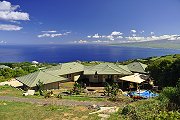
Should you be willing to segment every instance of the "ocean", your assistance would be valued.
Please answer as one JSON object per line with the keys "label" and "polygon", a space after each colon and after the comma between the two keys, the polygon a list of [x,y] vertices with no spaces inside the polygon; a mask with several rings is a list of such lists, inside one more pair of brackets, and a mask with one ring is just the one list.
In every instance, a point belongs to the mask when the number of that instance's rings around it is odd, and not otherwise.
{"label": "ocean", "polygon": [[34,61],[50,63],[60,63],[74,61],[78,60],[83,61],[108,61],[110,62],[123,61],[131,59],[145,58],[155,56],[161,56],[171,54],[180,54],[180,50],[168,49],[161,49],[145,48],[125,47],[116,46],[100,45],[74,45],[70,44],[72,45],[1,45],[0,48],[0,62],[25,62],[25,61],[29,62]]}

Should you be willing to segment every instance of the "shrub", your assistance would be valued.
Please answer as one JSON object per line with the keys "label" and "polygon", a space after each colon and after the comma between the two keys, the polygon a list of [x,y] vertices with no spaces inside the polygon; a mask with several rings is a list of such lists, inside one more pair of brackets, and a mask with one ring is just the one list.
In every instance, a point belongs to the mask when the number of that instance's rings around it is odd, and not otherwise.
{"label": "shrub", "polygon": [[76,82],[75,81],[73,88],[73,90],[71,92],[74,94],[78,95],[82,92],[82,88],[81,84],[80,84]]}
{"label": "shrub", "polygon": [[160,111],[160,113],[156,115],[158,116],[154,117],[158,120],[179,120],[180,118],[180,113],[177,111],[169,111],[171,112],[164,111]]}
{"label": "shrub", "polygon": [[49,91],[45,93],[44,96],[45,98],[49,98],[53,96],[53,92],[51,91]]}
{"label": "shrub", "polygon": [[164,104],[167,108],[169,110],[173,110],[178,109],[180,105],[179,100],[179,96],[180,98],[179,93],[179,88],[177,87],[167,87],[163,89],[158,98],[161,102],[162,100],[162,104],[163,102]]}
{"label": "shrub", "polygon": [[44,88],[44,85],[42,81],[41,83],[40,79],[36,85],[37,89],[37,90],[42,97],[44,94],[44,90],[43,92]]}

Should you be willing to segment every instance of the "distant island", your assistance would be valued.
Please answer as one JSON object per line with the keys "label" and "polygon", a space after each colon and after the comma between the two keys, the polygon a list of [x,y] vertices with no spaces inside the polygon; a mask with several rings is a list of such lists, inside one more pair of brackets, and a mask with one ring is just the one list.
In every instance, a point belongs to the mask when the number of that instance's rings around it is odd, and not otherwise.
{"label": "distant island", "polygon": [[151,48],[158,48],[173,49],[180,49],[180,40],[156,40],[158,41],[153,41],[139,42],[124,43],[119,43],[109,44],[112,45],[120,46],[131,47],[136,47]]}

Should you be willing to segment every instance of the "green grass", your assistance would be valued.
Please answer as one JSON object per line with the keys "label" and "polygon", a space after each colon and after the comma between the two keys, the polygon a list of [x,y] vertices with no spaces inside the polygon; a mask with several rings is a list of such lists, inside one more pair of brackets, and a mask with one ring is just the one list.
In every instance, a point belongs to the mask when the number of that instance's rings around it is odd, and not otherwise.
{"label": "green grass", "polygon": [[75,107],[57,106],[50,105],[44,106],[37,105],[28,103],[10,102],[8,102],[0,101],[0,116],[1,120],[39,120],[60,120],[64,119],[69,120],[73,119],[76,120],[84,120],[86,119],[91,120],[95,120],[100,119],[96,116],[98,115],[89,115],[90,111],[91,112],[93,111],[88,109],[89,108],[79,106]]}
{"label": "green grass", "polygon": [[18,90],[15,88],[13,88],[7,85],[3,86],[0,86],[0,96],[22,96],[23,91],[19,90]]}
{"label": "green grass", "polygon": [[[9,86],[0,86],[0,96],[11,96],[27,98],[34,98],[41,99],[45,99],[44,96],[35,95],[31,96],[33,95],[26,96],[22,96],[22,95],[24,91],[19,90],[15,88],[13,88]],[[75,95],[71,96],[62,96],[63,99],[66,99],[80,101],[106,101],[106,99],[104,98],[95,98],[82,95]]]}

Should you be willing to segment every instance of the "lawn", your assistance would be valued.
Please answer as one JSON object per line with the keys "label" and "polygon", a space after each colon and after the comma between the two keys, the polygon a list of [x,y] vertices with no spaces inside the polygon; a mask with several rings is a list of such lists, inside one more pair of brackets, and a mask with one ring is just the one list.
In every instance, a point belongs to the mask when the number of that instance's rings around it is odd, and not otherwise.
{"label": "lawn", "polygon": [[22,96],[23,91],[19,90],[15,88],[13,88],[7,85],[3,86],[0,86],[0,96]]}
{"label": "lawn", "polygon": [[75,107],[59,106],[45,105],[47,106],[38,105],[27,103],[12,102],[8,102],[0,101],[0,116],[1,120],[25,120],[23,119],[32,120],[87,120],[85,119],[91,120],[95,120],[99,119],[97,115],[89,115],[90,112],[92,112],[92,110],[90,110],[86,107],[78,106]]}
{"label": "lawn", "polygon": [[[44,96],[35,95],[31,96],[22,96],[22,95],[24,91],[19,90],[15,88],[13,88],[9,86],[0,86],[0,96],[12,96],[19,97],[28,98],[32,98],[45,99]],[[80,101],[107,101],[106,98],[99,98],[89,97],[85,95],[75,95],[71,96],[62,96],[62,99],[66,99]],[[58,93],[57,89],[55,94]]]}

